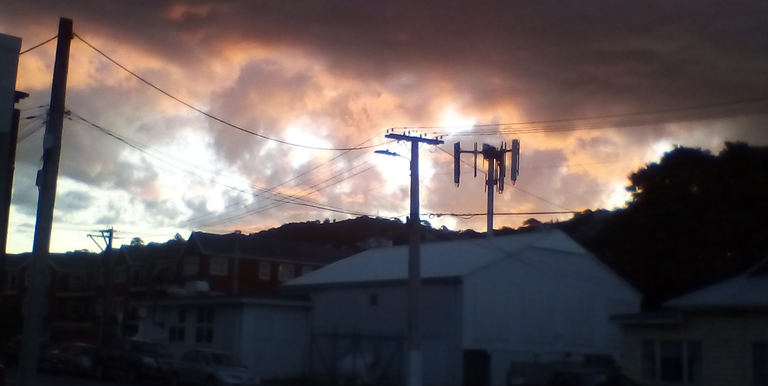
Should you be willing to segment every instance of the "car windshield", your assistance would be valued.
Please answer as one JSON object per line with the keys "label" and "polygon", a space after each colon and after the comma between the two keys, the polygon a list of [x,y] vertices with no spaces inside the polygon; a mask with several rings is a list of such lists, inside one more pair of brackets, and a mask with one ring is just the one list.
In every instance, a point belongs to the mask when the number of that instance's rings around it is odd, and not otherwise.
{"label": "car windshield", "polygon": [[142,355],[157,357],[171,357],[170,352],[161,345],[155,343],[139,341],[132,341],[131,351],[137,354]]}
{"label": "car windshield", "polygon": [[213,364],[219,366],[235,367],[244,368],[248,367],[236,356],[224,353],[209,352],[210,358]]}

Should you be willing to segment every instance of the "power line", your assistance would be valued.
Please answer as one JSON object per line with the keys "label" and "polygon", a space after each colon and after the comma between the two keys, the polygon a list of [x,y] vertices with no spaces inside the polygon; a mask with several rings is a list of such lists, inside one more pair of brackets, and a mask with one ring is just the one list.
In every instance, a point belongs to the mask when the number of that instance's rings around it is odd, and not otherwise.
{"label": "power line", "polygon": [[[278,193],[267,192],[266,189],[249,184],[251,188],[261,192],[256,194],[233,186],[228,185],[214,179],[202,176],[173,164],[147,151],[147,149],[155,150],[148,147],[122,137],[74,113],[70,112],[72,116],[86,123],[91,127],[149,156],[178,169],[194,176],[242,193],[257,196],[264,193],[268,193],[281,198],[263,197],[275,201],[288,198],[295,198],[287,203],[319,209],[349,215],[363,215],[365,214],[314,202],[301,197],[293,197],[289,195]],[[203,168],[168,155],[164,154],[167,157],[200,170],[237,181],[236,179]],[[69,117],[70,121],[73,118]]]}
{"label": "power line", "polygon": [[[654,115],[660,115],[686,112],[690,113],[709,114],[708,119],[713,116],[718,116],[717,111],[712,109],[727,107],[743,107],[768,102],[768,97],[725,102],[706,105],[691,106],[651,111],[596,116],[533,121],[504,123],[465,125],[427,126],[414,126],[402,127],[396,128],[405,130],[412,129],[453,129],[470,127],[475,128],[485,128],[519,126],[545,126],[545,127],[536,129],[532,128],[529,130],[545,131],[546,125],[553,124],[584,122],[599,120],[622,118],[628,118],[648,116],[647,119],[656,118],[658,119],[662,117],[654,117]],[[457,135],[454,133],[448,132],[444,135]],[[442,134],[439,132],[433,132],[429,134]],[[757,113],[766,113],[764,109]],[[630,121],[633,122],[644,122],[642,121]],[[727,112],[727,110],[721,112]]]}
{"label": "power line", "polygon": [[19,56],[27,53],[44,45],[54,40],[59,36],[57,35],[49,39],[26,50],[20,52],[19,55]]}
{"label": "power line", "polygon": [[[328,160],[292,178],[281,183],[266,189],[267,191],[272,192],[278,188],[291,182],[295,181],[304,176],[344,156],[351,151],[346,151]],[[183,224],[190,224],[196,220],[216,214],[218,218],[227,212],[221,213],[214,211],[186,220]],[[248,200],[242,200],[232,204],[231,204],[223,209],[226,210],[244,203]],[[360,146],[378,137],[381,133],[377,133],[376,135],[364,141],[356,146]],[[359,157],[360,156],[353,158],[353,160]]]}
{"label": "power line", "polygon": [[[493,215],[496,216],[521,216],[544,215],[550,215],[571,214],[582,213],[577,211],[541,211],[537,212],[494,212]],[[462,218],[467,219],[480,216],[486,216],[489,214],[485,212],[479,212],[475,213],[426,213],[425,215],[431,218],[439,218],[443,216],[447,216],[458,217]]]}
{"label": "power line", "polygon": [[166,96],[187,107],[213,120],[240,131],[260,138],[285,145],[314,150],[333,151],[347,151],[362,150],[374,148],[385,145],[383,144],[358,147],[350,147],[328,148],[303,145],[282,140],[251,131],[240,126],[236,125],[202,110],[182,100],[157,86],[144,78],[133,72],[110,57],[105,53],[86,41],[78,35],[74,34],[78,39],[97,52],[114,64],[139,80],[149,86]]}

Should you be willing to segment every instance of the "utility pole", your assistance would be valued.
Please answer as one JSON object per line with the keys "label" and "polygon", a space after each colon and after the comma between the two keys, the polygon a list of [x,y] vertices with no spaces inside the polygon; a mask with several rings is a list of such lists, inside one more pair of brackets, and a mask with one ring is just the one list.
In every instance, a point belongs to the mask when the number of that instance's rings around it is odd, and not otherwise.
{"label": "utility pole", "polygon": [[420,241],[421,237],[420,224],[419,159],[419,143],[425,143],[431,145],[444,144],[442,140],[391,133],[384,136],[387,138],[411,142],[411,153],[410,166],[411,170],[410,193],[410,224],[408,267],[408,311],[407,316],[408,320],[406,341],[407,345],[407,365],[408,373],[406,381],[406,386],[420,386],[422,382],[422,362],[420,324],[420,287],[421,283],[420,262]]}
{"label": "utility pole", "polygon": [[476,142],[473,150],[461,150],[460,142],[454,143],[454,181],[458,187],[460,180],[460,168],[461,164],[460,157],[462,153],[474,154],[474,176],[477,177],[477,158],[478,154],[482,154],[484,158],[488,163],[488,168],[486,180],[487,204],[487,229],[486,236],[490,239],[493,235],[494,192],[502,193],[504,189],[504,183],[506,175],[506,157],[507,153],[511,153],[512,160],[510,171],[510,177],[514,185],[519,174],[520,145],[519,140],[513,140],[511,149],[506,149],[504,142],[499,149],[493,146],[487,144],[483,144],[482,151],[478,151]]}
{"label": "utility pole", "polygon": [[73,23],[71,19],[61,18],[59,26],[57,49],[54,67],[50,107],[43,145],[43,168],[38,172],[37,183],[39,191],[32,260],[30,266],[30,283],[26,301],[26,314],[22,342],[19,372],[19,386],[33,386],[39,353],[39,343],[44,313],[43,304],[45,293],[47,270],[60,159],[70,49],[73,36]]}
{"label": "utility pole", "polygon": [[108,230],[103,230],[99,231],[107,243],[104,251],[102,261],[104,265],[104,295],[102,301],[102,309],[99,328],[99,334],[98,341],[99,347],[104,347],[104,339],[105,333],[109,326],[108,320],[109,322],[111,319],[111,300],[114,272],[114,259],[112,255],[112,250],[114,235],[114,229],[110,227]]}
{"label": "utility pole", "polygon": [[[14,107],[20,100],[30,95],[15,90],[18,66],[18,61],[22,38],[0,34],[0,202],[0,260],[0,292],[5,288],[6,270],[6,252],[11,195],[15,160],[16,144],[20,118],[20,111]],[[7,308],[2,302],[2,296],[0,296],[0,343],[6,342],[10,338],[6,318],[4,313]],[[5,347],[4,343],[0,349],[0,361],[5,361]],[[4,378],[0,378],[0,384],[4,383]]]}

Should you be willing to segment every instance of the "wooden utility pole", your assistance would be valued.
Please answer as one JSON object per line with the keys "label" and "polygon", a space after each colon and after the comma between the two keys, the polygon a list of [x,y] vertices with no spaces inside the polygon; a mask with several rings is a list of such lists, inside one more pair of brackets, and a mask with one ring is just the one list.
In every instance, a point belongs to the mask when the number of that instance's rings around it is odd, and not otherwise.
{"label": "wooden utility pole", "polygon": [[400,134],[387,134],[385,138],[407,141],[411,142],[411,151],[410,166],[411,170],[410,193],[410,224],[408,271],[408,320],[406,341],[407,345],[407,365],[408,373],[406,381],[406,386],[420,386],[422,382],[422,362],[420,324],[420,286],[421,282],[420,265],[420,241],[421,237],[420,226],[419,153],[419,144],[424,143],[432,145],[444,144],[442,140],[408,136]]}
{"label": "wooden utility pole", "polygon": [[44,302],[50,244],[60,159],[70,49],[73,36],[73,23],[71,19],[61,18],[59,26],[57,49],[54,67],[50,108],[43,144],[43,168],[38,172],[37,183],[39,191],[32,260],[30,266],[30,284],[26,303],[26,317],[23,334],[19,372],[19,386],[33,386],[39,353],[39,342],[43,326]]}

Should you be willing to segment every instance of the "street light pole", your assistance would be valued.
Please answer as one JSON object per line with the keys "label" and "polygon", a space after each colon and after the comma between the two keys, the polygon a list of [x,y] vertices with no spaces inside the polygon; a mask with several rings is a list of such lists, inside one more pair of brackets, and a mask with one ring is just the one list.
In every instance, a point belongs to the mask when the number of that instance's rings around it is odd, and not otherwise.
{"label": "street light pole", "polygon": [[426,143],[432,145],[444,144],[441,140],[395,134],[387,134],[385,138],[407,141],[411,142],[411,151],[410,166],[411,170],[410,193],[410,221],[408,267],[408,309],[407,316],[408,320],[406,341],[407,345],[407,363],[408,375],[406,381],[406,386],[420,386],[422,382],[422,364],[420,318],[420,285],[421,281],[420,264],[420,212],[419,169],[419,143]]}

